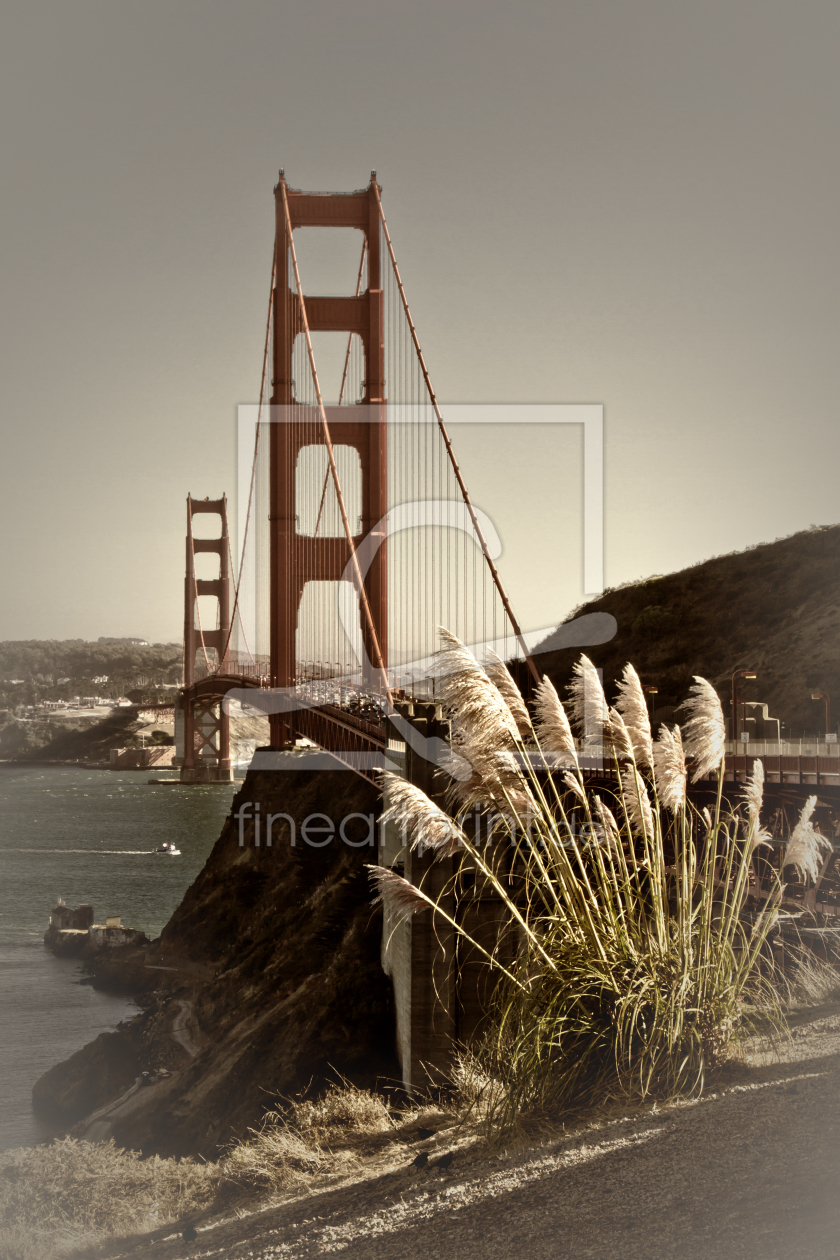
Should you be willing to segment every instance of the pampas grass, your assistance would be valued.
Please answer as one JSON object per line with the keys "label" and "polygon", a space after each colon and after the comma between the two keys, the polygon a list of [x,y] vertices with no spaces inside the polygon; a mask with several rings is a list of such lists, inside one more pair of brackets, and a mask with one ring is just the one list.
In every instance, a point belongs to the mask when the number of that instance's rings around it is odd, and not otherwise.
{"label": "pampas grass", "polygon": [[596,825],[600,842],[606,844],[612,849],[617,850],[620,840],[620,829],[616,819],[609,807],[597,795],[592,798],[593,811],[598,820]]}
{"label": "pampas grass", "polygon": [[637,672],[629,662],[624,668],[618,687],[619,694],[616,703],[616,708],[622,716],[630,736],[637,767],[651,766],[653,758],[653,747],[650,720],[645,696]]}
{"label": "pampas grass", "polygon": [[375,865],[368,865],[369,876],[377,891],[373,904],[382,902],[397,919],[409,918],[414,914],[429,908],[434,908],[434,902],[408,881],[393,870]]}
{"label": "pampas grass", "polygon": [[653,763],[655,784],[659,802],[675,814],[681,809],[685,802],[687,774],[685,756],[680,729],[677,725],[672,730],[663,725],[653,751]]}
{"label": "pampas grass", "polygon": [[651,840],[655,833],[653,811],[645,782],[633,765],[627,765],[621,769],[621,781],[623,788],[625,814],[631,831],[635,836],[644,836]]}
{"label": "pampas grass", "polygon": [[751,774],[744,788],[743,796],[748,809],[748,831],[752,850],[759,846],[769,846],[772,842],[772,837],[769,831],[761,825],[760,817],[763,804],[764,780],[764,767],[760,759],[756,758],[754,762]]}
{"label": "pampas grass", "polygon": [[[519,941],[516,957],[503,968],[498,950],[483,947],[454,916],[394,872],[371,871],[382,900],[398,915],[425,909],[445,919],[471,950],[478,950],[499,979],[491,1029],[481,1046],[473,1047],[483,1077],[497,1084],[482,1113],[496,1136],[507,1134],[528,1114],[561,1114],[609,1097],[638,1099],[697,1094],[749,1023],[749,1010],[775,1011],[773,993],[758,964],[775,911],[759,915],[755,924],[740,918],[748,887],[752,845],[738,839],[741,818],[721,806],[724,723],[718,697],[708,682],[695,677],[685,728],[665,729],[653,746],[636,671],[625,669],[617,708],[608,714],[598,672],[585,656],[575,666],[570,722],[553,686],[545,678],[535,692],[534,751],[526,745],[512,714],[516,709],[458,641],[445,635],[444,654],[451,662],[446,697],[458,753],[468,749],[475,776],[467,793],[452,797],[452,831],[440,817],[441,809],[416,789],[400,794],[397,810],[410,836],[453,864],[444,888],[457,890],[461,862],[505,909]],[[586,744],[605,736],[615,775],[592,791],[580,766],[572,733],[573,724]],[[476,798],[497,812],[495,850],[481,851],[461,824]],[[686,754],[692,759],[695,779],[718,771],[718,800],[714,812],[696,810],[686,798]],[[758,781],[750,789],[751,828],[761,827]]]}
{"label": "pampas grass", "polygon": [[580,660],[574,664],[572,682],[568,688],[573,725],[586,746],[600,744],[607,715],[607,706],[599,674],[596,668],[588,657],[581,655]]}
{"label": "pampas grass", "polygon": [[[466,646],[448,631],[440,630],[441,647],[437,655],[441,673],[438,685],[438,696],[445,712],[453,724],[451,751],[458,770],[451,783],[451,799],[453,804],[467,809],[475,803],[492,801],[505,786],[504,763],[499,761],[498,754],[512,751],[521,746],[520,730],[501,692]],[[463,768],[466,762],[472,772],[468,777]]]}
{"label": "pampas grass", "polygon": [[719,769],[723,762],[726,736],[726,728],[720,701],[714,688],[702,677],[695,676],[690,698],[681,706],[689,712],[690,717],[683,727],[683,742],[686,755],[693,763],[692,783],[707,777],[714,771]]}
{"label": "pampas grass", "polygon": [[554,754],[559,763],[577,765],[577,756],[575,742],[567,714],[553,685],[545,675],[536,690],[534,703],[537,717],[536,734],[542,752]]}
{"label": "pampas grass", "polygon": [[503,660],[490,648],[488,654],[489,662],[486,668],[487,675],[497,688],[508,707],[522,737],[526,738],[532,734],[532,725],[529,712],[513,678]]}
{"label": "pampas grass", "polygon": [[438,653],[441,672],[438,687],[438,695],[445,710],[452,714],[457,722],[459,737],[459,751],[463,751],[469,761],[469,747],[500,749],[515,747],[519,739],[519,731],[514,718],[500,691],[477,662],[474,656],[458,638],[446,631],[440,630],[442,647]]}
{"label": "pampas grass", "polygon": [[815,830],[810,820],[816,806],[817,796],[810,796],[803,807],[797,824],[792,833],[784,854],[783,869],[791,865],[795,866],[803,878],[808,878],[814,883],[818,878],[822,860],[822,852],[831,850],[831,843]]}
{"label": "pampas grass", "polygon": [[764,767],[760,759],[756,758],[753,764],[752,771],[743,791],[743,798],[747,805],[751,823],[759,821],[763,803],[764,781]]}
{"label": "pampas grass", "polygon": [[610,749],[615,757],[619,759],[635,759],[635,752],[630,732],[621,714],[617,708],[610,708],[604,727],[604,742],[606,747]]}
{"label": "pampas grass", "polygon": [[430,848],[440,857],[451,857],[464,848],[465,839],[461,829],[454,820],[435,804],[421,791],[401,776],[384,771],[381,777],[386,806],[381,819],[381,823],[393,822],[401,832],[404,846],[414,849]]}

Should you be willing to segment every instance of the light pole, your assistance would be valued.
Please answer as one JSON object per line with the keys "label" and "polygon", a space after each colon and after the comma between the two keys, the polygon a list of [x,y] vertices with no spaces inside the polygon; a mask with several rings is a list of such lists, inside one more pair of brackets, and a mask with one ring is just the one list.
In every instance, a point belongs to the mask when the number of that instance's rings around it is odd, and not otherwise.
{"label": "light pole", "polygon": [[737,699],[737,683],[739,678],[750,679],[755,679],[757,676],[755,672],[749,669],[738,669],[732,675],[732,730],[733,746],[737,742],[739,733],[738,728]]}
{"label": "light pole", "polygon": [[[658,687],[648,684],[642,684],[642,689],[645,694],[646,698],[654,696],[658,694]],[[652,700],[649,704],[649,712],[651,719],[654,711],[654,703]]]}
{"label": "light pole", "polygon": [[822,691],[811,694],[811,700],[823,700],[825,704],[825,719],[826,735],[830,734],[830,698],[828,693]]}

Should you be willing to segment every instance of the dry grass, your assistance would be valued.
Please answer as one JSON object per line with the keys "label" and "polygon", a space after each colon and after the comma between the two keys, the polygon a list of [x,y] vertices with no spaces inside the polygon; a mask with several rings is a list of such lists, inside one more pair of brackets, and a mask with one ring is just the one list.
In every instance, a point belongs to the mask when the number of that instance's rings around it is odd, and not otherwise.
{"label": "dry grass", "polygon": [[117,1148],[112,1141],[98,1145],[67,1138],[45,1145],[8,1151],[0,1155],[0,1260],[49,1260],[111,1238],[141,1233],[200,1216],[234,1197],[288,1190],[323,1172],[351,1171],[357,1162],[356,1154],[378,1136],[384,1147],[395,1126],[384,1098],[342,1081],[316,1100],[292,1100],[283,1112],[271,1111],[247,1138],[232,1144],[215,1163],[143,1157]]}
{"label": "dry grass", "polygon": [[258,1129],[250,1130],[247,1139],[233,1144],[226,1152],[220,1165],[226,1177],[241,1186],[273,1190],[285,1189],[315,1174],[345,1170],[353,1159],[358,1139],[392,1131],[394,1126],[385,1101],[378,1095],[343,1082],[330,1088],[319,1100],[293,1100],[284,1111],[268,1111]]}
{"label": "dry grass", "polygon": [[16,1149],[0,1154],[0,1255],[5,1260],[39,1260],[111,1236],[150,1230],[211,1206],[220,1182],[218,1169],[186,1160],[152,1158],[144,1160],[137,1153],[117,1149],[112,1141],[99,1145],[67,1138],[43,1146]]}
{"label": "dry grass", "polygon": [[296,1125],[306,1132],[315,1133],[326,1139],[337,1131],[351,1129],[359,1133],[379,1133],[391,1130],[393,1125],[387,1105],[381,1096],[345,1083],[331,1088],[316,1102],[306,1101],[292,1104]]}

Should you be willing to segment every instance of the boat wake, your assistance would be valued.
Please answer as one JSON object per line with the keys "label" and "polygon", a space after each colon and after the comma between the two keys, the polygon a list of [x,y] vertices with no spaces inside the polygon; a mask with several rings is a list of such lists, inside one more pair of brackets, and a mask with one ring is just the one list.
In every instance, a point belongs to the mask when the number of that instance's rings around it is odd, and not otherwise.
{"label": "boat wake", "polygon": [[86,855],[95,856],[142,856],[165,853],[171,856],[180,855],[180,850],[127,850],[67,849],[17,848],[15,849],[4,849],[7,854],[11,852],[24,853]]}

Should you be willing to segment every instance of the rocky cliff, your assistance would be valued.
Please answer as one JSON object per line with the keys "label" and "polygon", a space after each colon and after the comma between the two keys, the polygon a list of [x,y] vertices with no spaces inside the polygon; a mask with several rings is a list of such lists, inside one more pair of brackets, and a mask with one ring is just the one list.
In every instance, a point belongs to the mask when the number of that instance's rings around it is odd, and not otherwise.
{"label": "rocky cliff", "polygon": [[[216,1155],[220,1145],[246,1132],[279,1097],[343,1074],[360,1084],[397,1079],[390,986],[380,967],[381,915],[373,910],[364,864],[376,860],[374,820],[379,811],[376,789],[349,771],[309,769],[294,753],[283,758],[286,769],[250,771],[208,861],[157,941],[146,949],[112,950],[92,964],[95,984],[133,993],[145,1006],[141,1015],[47,1072],[34,1088],[36,1109],[65,1127],[111,1102],[143,1071],[169,1069],[173,1075],[143,1092],[142,1105],[112,1109],[107,1130],[119,1143],[148,1153]],[[271,847],[265,846],[267,815],[275,813]],[[259,846],[254,818],[260,816]]]}

